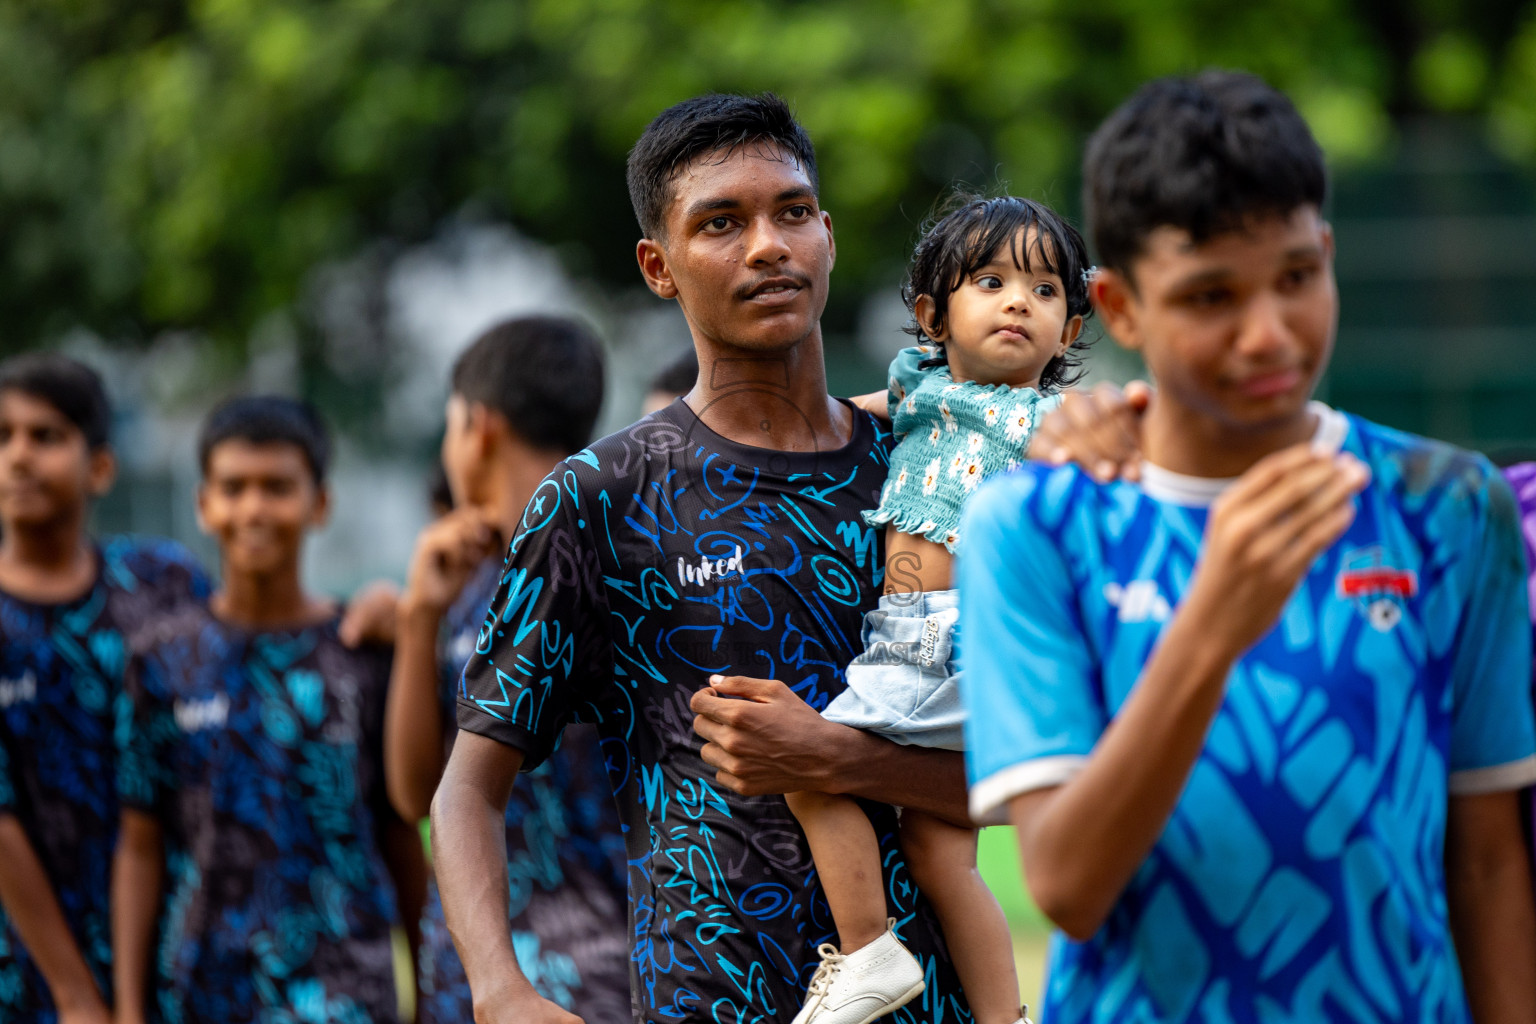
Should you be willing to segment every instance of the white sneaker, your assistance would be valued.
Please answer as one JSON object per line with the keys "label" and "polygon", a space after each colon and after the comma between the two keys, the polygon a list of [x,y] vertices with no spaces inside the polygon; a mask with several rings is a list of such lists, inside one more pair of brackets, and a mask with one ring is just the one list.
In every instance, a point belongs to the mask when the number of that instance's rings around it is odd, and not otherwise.
{"label": "white sneaker", "polygon": [[921,968],[911,953],[898,941],[893,930],[895,919],[889,919],[887,931],[876,940],[847,956],[828,943],[818,948],[822,961],[811,981],[804,1006],[794,1019],[794,1024],[867,1024],[905,1004],[924,991]]}

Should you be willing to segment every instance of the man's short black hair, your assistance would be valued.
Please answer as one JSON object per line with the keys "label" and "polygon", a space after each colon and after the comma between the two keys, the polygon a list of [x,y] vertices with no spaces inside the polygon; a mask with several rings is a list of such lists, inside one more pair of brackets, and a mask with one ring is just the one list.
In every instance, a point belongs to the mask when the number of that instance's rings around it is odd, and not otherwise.
{"label": "man's short black hair", "polygon": [[451,391],[471,403],[478,403],[503,415],[512,429],[532,446],[568,455],[583,449],[590,441],[604,398],[605,359],[601,343],[589,327],[565,317],[531,316],[505,320],[484,331],[458,358],[451,373]]}
{"label": "man's short black hair", "polygon": [[1322,209],[1328,191],[1324,155],[1303,119],[1286,96],[1250,73],[1210,70],[1191,77],[1166,77],[1147,83],[1110,115],[1089,140],[1084,159],[1084,207],[1100,262],[1125,274],[1142,251],[1147,235],[1166,225],[1186,231],[1196,245],[1227,231],[1240,229],[1257,217],[1287,216],[1306,204]]}
{"label": "man's short black hair", "polygon": [[713,154],[723,158],[747,145],[764,144],[778,147],[796,160],[809,179],[813,190],[819,194],[819,181],[813,143],[786,103],[769,91],[757,96],[710,94],[678,103],[659,114],[647,127],[629,154],[626,174],[631,201],[644,238],[664,238],[665,216],[676,175],[697,157]]}
{"label": "man's short black hair", "polygon": [[[942,207],[916,247],[901,294],[913,318],[904,330],[915,337],[927,339],[927,326],[916,321],[917,297],[928,294],[934,303],[934,322],[942,326],[947,319],[949,298],[969,276],[1005,252],[1025,272],[1035,265],[1061,278],[1069,317],[1091,315],[1086,276],[1089,266],[1086,246],[1080,233],[1062,217],[1043,204],[1025,198],[1006,196],[992,198],[960,193]],[[1044,394],[1075,383],[1082,376],[1081,353],[1090,342],[1082,332],[1062,355],[1051,358],[1042,371],[1038,388]],[[1032,244],[1027,247],[1020,243],[1032,227],[1036,233]],[[942,346],[934,363],[948,362]]]}
{"label": "man's short black hair", "polygon": [[289,444],[298,448],[304,456],[317,486],[324,485],[332,453],[331,439],[327,426],[315,408],[306,401],[282,396],[256,395],[235,397],[220,404],[205,418],[198,441],[198,455],[202,473],[206,476],[212,451],[219,444],[233,440],[244,441],[254,445]]}
{"label": "man's short black hair", "polygon": [[695,350],[690,347],[682,352],[652,378],[648,387],[648,391],[680,395],[685,395],[695,387],[699,373],[699,365]]}
{"label": "man's short black hair", "polygon": [[95,451],[109,446],[112,411],[100,376],[88,366],[69,357],[54,353],[28,353],[9,358],[0,363],[0,391],[17,391],[50,404],[81,432],[90,450]]}

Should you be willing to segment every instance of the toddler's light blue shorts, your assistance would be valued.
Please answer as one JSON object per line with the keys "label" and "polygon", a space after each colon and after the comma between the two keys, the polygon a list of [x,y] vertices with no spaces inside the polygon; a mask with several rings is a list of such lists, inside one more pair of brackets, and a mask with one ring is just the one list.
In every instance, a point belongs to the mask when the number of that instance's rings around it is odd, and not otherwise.
{"label": "toddler's light blue shorts", "polygon": [[830,703],[822,715],[832,721],[878,734],[897,743],[959,751],[964,749],[963,728],[965,714],[960,699],[955,653],[958,628],[958,590],[882,595],[877,608],[865,615],[862,631],[864,650],[847,669],[847,689]]}

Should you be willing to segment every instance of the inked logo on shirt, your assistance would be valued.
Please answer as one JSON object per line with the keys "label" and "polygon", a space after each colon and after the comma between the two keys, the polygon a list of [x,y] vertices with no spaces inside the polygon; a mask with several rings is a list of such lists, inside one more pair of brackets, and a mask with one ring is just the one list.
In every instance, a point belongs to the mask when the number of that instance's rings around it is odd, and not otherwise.
{"label": "inked logo on shirt", "polygon": [[19,703],[35,701],[37,696],[36,678],[31,670],[27,670],[20,677],[13,679],[0,679],[0,709],[5,709]]}
{"label": "inked logo on shirt", "polygon": [[1170,603],[1160,592],[1155,580],[1135,580],[1123,586],[1113,582],[1106,584],[1103,590],[1103,596],[1110,605],[1118,609],[1117,619],[1123,623],[1139,623],[1148,621],[1165,622],[1170,618],[1172,611]]}
{"label": "inked logo on shirt", "polygon": [[730,557],[716,559],[702,558],[698,565],[691,565],[682,557],[678,558],[677,569],[680,584],[704,584],[713,579],[723,578],[733,572],[741,572],[743,568],[744,550],[738,545]]}
{"label": "inked logo on shirt", "polygon": [[1336,592],[1339,597],[1352,600],[1373,628],[1380,632],[1390,631],[1400,622],[1406,600],[1418,594],[1418,580],[1415,572],[1391,566],[1386,550],[1379,545],[1347,552],[1343,557],[1344,567],[1336,577]]}
{"label": "inked logo on shirt", "polygon": [[229,702],[227,696],[220,694],[212,697],[196,700],[176,700],[173,707],[174,717],[178,727],[184,732],[189,733],[207,729],[223,727],[227,721]]}

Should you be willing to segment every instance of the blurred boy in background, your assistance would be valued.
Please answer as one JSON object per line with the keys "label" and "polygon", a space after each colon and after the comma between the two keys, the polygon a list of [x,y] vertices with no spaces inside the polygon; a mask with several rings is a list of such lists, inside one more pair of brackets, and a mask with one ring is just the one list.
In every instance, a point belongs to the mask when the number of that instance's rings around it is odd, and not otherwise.
{"label": "blurred boy in background", "polygon": [[390,930],[397,920],[417,921],[426,873],[419,838],[388,806],[383,777],[382,736],[388,649],[345,647],[338,636],[341,608],[305,591],[300,579],[304,539],[328,517],[329,436],[313,408],[288,398],[254,397],[231,400],[210,413],[199,440],[198,522],[219,546],[223,579],[207,605],[187,605],[152,622],[136,640],[117,720],[122,833],[113,870],[113,938],[119,1022],[157,1016],[184,1024],[279,1020],[383,1022],[399,1019]]}
{"label": "blurred boy in background", "polygon": [[[426,528],[418,540],[400,605],[386,744],[390,792],[398,811],[410,821],[425,817],[456,732],[454,708],[464,664],[475,651],[491,599],[502,579],[504,548],[540,482],[557,463],[587,445],[603,402],[604,359],[599,340],[577,322],[553,317],[530,317],[502,322],[482,334],[457,360],[452,375],[441,460],[452,492],[453,510]],[[527,972],[540,993],[594,1024],[630,1021],[623,844],[595,729],[585,727],[568,730],[563,747],[518,786],[505,814],[512,939]],[[474,1016],[467,979],[443,918],[441,903],[434,883],[423,922],[418,1005],[422,1024],[468,1021]]]}
{"label": "blurred boy in background", "polygon": [[108,882],[119,813],[113,776],[112,704],[121,687],[127,636],[170,607],[207,598],[209,582],[189,552],[169,540],[92,539],[86,530],[90,504],[110,489],[116,469],[109,437],[111,410],[98,374],[59,354],[31,354],[0,362],[0,1019],[11,1024],[101,1024],[109,1019],[111,986]]}

